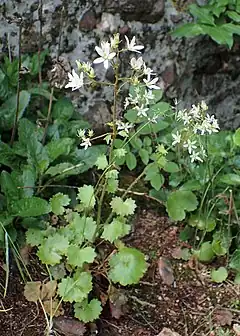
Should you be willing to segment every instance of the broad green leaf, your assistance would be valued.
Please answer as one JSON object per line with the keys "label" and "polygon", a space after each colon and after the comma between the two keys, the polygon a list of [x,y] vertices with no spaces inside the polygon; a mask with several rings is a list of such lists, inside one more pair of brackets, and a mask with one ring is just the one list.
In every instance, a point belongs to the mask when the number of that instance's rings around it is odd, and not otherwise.
{"label": "broad green leaf", "polygon": [[131,170],[135,169],[137,165],[137,161],[135,156],[132,152],[128,152],[126,155],[125,160],[126,158],[126,164],[129,170]]}
{"label": "broad green leaf", "polygon": [[131,228],[130,225],[126,224],[122,219],[115,218],[111,223],[104,226],[104,230],[101,237],[111,242],[112,243],[116,240],[129,234]]}
{"label": "broad green leaf", "polygon": [[132,123],[135,123],[136,122],[138,118],[137,114],[137,110],[135,109],[130,109],[124,114],[124,118],[126,118],[126,120]]}
{"label": "broad green leaf", "polygon": [[111,202],[110,204],[113,212],[117,213],[116,214],[124,217],[125,216],[133,215],[136,208],[136,205],[134,200],[130,198],[127,198],[124,202],[121,197],[114,197]]}
{"label": "broad green leaf", "polygon": [[[13,95],[6,101],[0,106],[0,128],[4,129],[4,131],[9,130],[13,127],[17,108],[17,95]],[[19,98],[18,119],[18,120],[22,117],[24,112],[29,104],[31,96],[29,92],[24,90],[20,92]]]}
{"label": "broad green leaf", "polygon": [[18,200],[11,204],[9,209],[11,214],[15,216],[24,217],[36,217],[45,214],[49,213],[51,210],[51,208],[47,201],[43,199],[36,197],[30,197],[32,198],[27,198]]}
{"label": "broad green leaf", "polygon": [[96,201],[94,193],[94,189],[93,186],[89,185],[85,185],[82,187],[78,188],[78,190],[77,199],[80,200],[81,203],[85,209],[92,208],[95,206]]}
{"label": "broad green leaf", "polygon": [[211,14],[207,8],[201,7],[195,4],[193,4],[189,6],[189,10],[192,15],[197,18],[200,22],[208,25],[213,26],[215,25],[214,21],[214,17]]}
{"label": "broad green leaf", "polygon": [[0,141],[0,164],[9,167],[14,170],[19,168],[20,162],[19,158],[17,157],[14,150],[8,145],[3,142]]}
{"label": "broad green leaf", "polygon": [[45,170],[45,175],[49,175],[56,178],[54,179],[56,180],[60,180],[65,178],[69,176],[77,175],[81,173],[82,173],[84,164],[82,163],[75,165],[71,163],[65,162],[52,166],[46,171]]}
{"label": "broad green leaf", "polygon": [[87,272],[76,272],[73,277],[74,278],[69,277],[62,279],[58,287],[58,294],[62,297],[64,301],[73,302],[81,302],[85,299],[86,299],[89,293],[92,289],[92,279],[91,275]]}
{"label": "broad green leaf", "polygon": [[139,155],[142,161],[145,165],[147,165],[149,161],[149,154],[148,152],[145,148],[141,148],[139,151]]}
{"label": "broad green leaf", "polygon": [[119,282],[120,284],[124,286],[138,283],[146,271],[147,269],[147,264],[144,255],[138,250],[134,248],[123,247],[120,251],[111,257],[109,261],[110,269],[109,274],[109,278],[115,283]]}
{"label": "broad green leaf", "polygon": [[71,200],[70,199],[68,196],[61,193],[57,193],[50,199],[50,203],[52,211],[55,215],[63,215],[63,214],[65,211],[64,207],[69,205]]}
{"label": "broad green leaf", "polygon": [[22,190],[23,194],[27,197],[32,197],[34,193],[34,189],[36,180],[36,173],[33,166],[27,165],[23,167],[22,178],[22,185],[23,189]]}
{"label": "broad green leaf", "polygon": [[200,35],[204,33],[201,26],[199,24],[193,23],[186,23],[188,24],[180,25],[182,26],[176,28],[171,34],[175,37],[192,37]]}
{"label": "broad green leaf", "polygon": [[57,233],[58,234],[56,234],[45,239],[39,248],[37,254],[42,263],[44,263],[50,265],[54,265],[60,263],[62,257],[66,255],[69,246],[68,239]]}
{"label": "broad green leaf", "polygon": [[41,142],[37,140],[37,138],[33,136],[29,139],[27,146],[28,159],[28,163],[33,165],[35,166],[38,173],[38,174],[42,175],[47,169],[50,163],[48,154],[45,146],[43,146]]}
{"label": "broad green leaf", "polygon": [[137,136],[133,134],[133,135],[132,139],[131,137],[132,133],[130,136],[130,143],[132,146],[134,148],[138,150],[140,150],[143,144],[141,139]]}
{"label": "broad green leaf", "polygon": [[231,173],[223,175],[220,178],[220,180],[222,183],[235,186],[235,185],[239,185],[240,183],[240,175]]}
{"label": "broad green leaf", "polygon": [[30,72],[32,76],[36,76],[39,72],[45,61],[46,55],[50,52],[46,49],[40,53],[40,58],[38,54],[39,53],[35,53],[32,58],[31,60],[30,71]]}
{"label": "broad green leaf", "polygon": [[51,162],[53,161],[60,156],[63,155],[67,156],[70,152],[75,141],[73,140],[75,139],[67,138],[60,138],[60,139],[49,142],[46,146],[47,152]]}
{"label": "broad green leaf", "polygon": [[85,323],[91,322],[97,319],[100,315],[102,311],[102,307],[100,301],[96,299],[92,299],[88,304],[87,300],[81,303],[75,303],[74,308],[75,317],[84,322]]}
{"label": "broad green leaf", "polygon": [[153,175],[152,174],[150,181],[151,186],[156,190],[159,191],[162,186],[164,183],[164,178],[162,174],[158,173]]}
{"label": "broad green leaf", "polygon": [[226,280],[228,276],[228,272],[226,268],[224,267],[220,267],[216,270],[212,270],[211,275],[212,280],[217,283],[221,283],[225,281]]}
{"label": "broad green leaf", "polygon": [[171,173],[176,173],[180,171],[180,169],[178,165],[174,162],[172,162],[168,161],[164,166],[164,171]]}
{"label": "broad green leaf", "polygon": [[[41,96],[49,100],[51,99],[51,95],[49,91],[43,88],[39,87],[36,87],[28,89],[28,92],[33,95],[36,95]],[[56,99],[53,95],[53,101],[56,101]]]}
{"label": "broad green leaf", "polygon": [[169,125],[170,124],[165,121],[160,119],[160,120],[157,121],[157,123],[147,124],[144,126],[139,126],[137,129],[138,134],[141,135],[155,134],[167,128]]}
{"label": "broad green leaf", "polygon": [[238,272],[240,272],[240,249],[236,249],[233,254],[230,260],[229,267],[237,271]]}
{"label": "broad green leaf", "polygon": [[240,21],[240,14],[239,14],[235,11],[227,11],[226,14],[228,17],[234,21],[239,23]]}
{"label": "broad green leaf", "polygon": [[53,118],[56,119],[63,121],[65,120],[69,120],[72,116],[74,111],[74,107],[70,99],[64,97],[60,99],[54,104],[52,114]]}
{"label": "broad green leaf", "polygon": [[83,172],[87,171],[95,165],[97,156],[98,157],[102,154],[106,154],[107,150],[107,146],[103,145],[95,145],[86,149],[77,149],[69,155],[69,160],[73,163],[77,165],[81,164],[82,168],[81,172]]}
{"label": "broad green leaf", "polygon": [[16,182],[13,177],[13,175],[5,171],[2,171],[0,176],[0,180],[1,190],[5,195],[7,197],[7,201],[8,203],[16,201],[20,198],[20,191],[17,187]]}
{"label": "broad green leaf", "polygon": [[26,150],[27,147],[29,142],[32,137],[36,138],[37,140],[41,142],[43,134],[43,133],[42,129],[38,128],[36,124],[25,118],[23,118],[19,121],[18,128],[18,135],[21,148],[22,146]]}
{"label": "broad green leaf", "polygon": [[229,48],[232,48],[233,44],[233,32],[230,31],[230,26],[227,30],[226,25],[219,26],[213,27],[207,26],[202,25],[202,29],[204,33],[209,35],[213,40],[219,44],[223,44],[223,45],[227,44]]}
{"label": "broad green leaf", "polygon": [[238,128],[235,132],[233,136],[233,140],[235,144],[235,145],[240,146],[240,128]]}
{"label": "broad green leaf", "polygon": [[202,186],[201,185],[199,181],[195,180],[189,180],[180,187],[179,190],[188,191],[193,191],[200,190]]}
{"label": "broad green leaf", "polygon": [[67,252],[68,263],[73,266],[82,267],[84,263],[92,263],[97,255],[92,247],[89,247],[79,248],[79,246],[75,245],[70,245]]}
{"label": "broad green leaf", "polygon": [[209,242],[203,242],[201,246],[199,252],[197,254],[199,261],[205,262],[209,262],[210,261],[214,258],[214,254],[211,243]]}
{"label": "broad green leaf", "polygon": [[179,221],[184,219],[186,215],[186,211],[190,212],[196,210],[198,203],[196,196],[190,191],[185,191],[177,190],[179,191],[172,192],[169,196],[167,202],[167,211],[170,217],[174,220]]}

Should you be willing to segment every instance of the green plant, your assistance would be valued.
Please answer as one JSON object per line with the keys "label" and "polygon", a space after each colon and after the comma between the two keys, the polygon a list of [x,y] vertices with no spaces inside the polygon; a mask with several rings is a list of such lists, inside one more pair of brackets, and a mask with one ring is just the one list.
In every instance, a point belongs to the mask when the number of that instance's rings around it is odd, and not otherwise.
{"label": "green plant", "polygon": [[240,35],[239,23],[240,21],[240,5],[238,0],[210,0],[207,4],[202,6],[195,4],[191,4],[189,7],[189,13],[197,20],[194,22],[185,24],[175,29],[172,34],[177,37],[191,37],[201,35],[209,35],[213,40],[219,44],[227,45],[230,48],[232,48],[234,41],[234,35]]}

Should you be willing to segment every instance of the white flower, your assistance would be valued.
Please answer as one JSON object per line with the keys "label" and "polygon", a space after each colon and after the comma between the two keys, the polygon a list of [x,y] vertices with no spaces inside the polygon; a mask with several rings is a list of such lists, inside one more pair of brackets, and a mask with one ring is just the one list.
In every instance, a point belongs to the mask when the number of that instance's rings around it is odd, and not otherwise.
{"label": "white flower", "polygon": [[111,60],[115,57],[116,53],[115,52],[111,52],[111,48],[109,42],[101,42],[101,48],[97,46],[95,48],[96,51],[101,57],[98,58],[93,61],[94,64],[104,63],[104,68],[107,69],[109,65],[109,60]]}
{"label": "white flower", "polygon": [[148,75],[147,76],[151,75],[155,75],[155,72],[154,74],[152,69],[147,67],[145,63],[143,65],[143,71],[144,75]]}
{"label": "white flower", "polygon": [[83,138],[85,137],[85,130],[84,129],[81,129],[77,130],[77,136],[82,139]]}
{"label": "white flower", "polygon": [[145,92],[145,97],[146,101],[153,100],[155,99],[155,97],[152,91],[150,90],[146,91]]}
{"label": "white flower", "polygon": [[181,118],[184,124],[185,125],[189,124],[192,118],[188,113],[188,112],[184,113],[183,113]]}
{"label": "white flower", "polygon": [[92,145],[89,138],[85,138],[85,136],[82,140],[84,141],[79,145],[82,146],[83,146],[85,150]]}
{"label": "white flower", "polygon": [[116,121],[117,129],[118,130],[124,130],[127,134],[129,131],[129,129],[133,128],[134,125],[131,123],[124,123],[123,121],[119,120]]}
{"label": "white flower", "polygon": [[180,135],[179,131],[177,131],[176,134],[172,134],[172,137],[174,141],[172,142],[172,146],[176,146],[175,145],[180,143],[181,141],[181,133]]}
{"label": "white flower", "polygon": [[157,123],[158,119],[158,116],[153,116],[152,118],[148,118],[148,121],[152,123]]}
{"label": "white flower", "polygon": [[189,139],[188,138],[187,143],[186,141],[183,145],[183,147],[188,149],[189,154],[192,154],[197,147],[195,144],[196,144],[196,141],[192,141]]}
{"label": "white flower", "polygon": [[82,87],[84,83],[83,82],[83,72],[80,73],[80,76],[76,73],[74,69],[73,68],[72,73],[73,74],[69,73],[68,72],[69,82],[65,87],[66,88],[72,88],[72,91],[76,90]]}
{"label": "white flower", "polygon": [[92,130],[88,130],[88,136],[89,138],[93,137],[94,133],[94,131]]}
{"label": "white flower", "polygon": [[142,104],[141,107],[137,106],[135,108],[138,112],[137,111],[137,116],[142,117],[142,116],[147,117],[147,113],[146,113],[148,110],[148,108],[144,108],[144,107]]}
{"label": "white flower", "polygon": [[208,110],[208,106],[206,105],[205,101],[201,101],[201,109],[204,111]]}
{"label": "white flower", "polygon": [[151,90],[152,89],[160,89],[160,87],[156,85],[155,85],[158,80],[158,77],[151,79],[150,76],[149,74],[147,79],[143,79],[144,82],[147,88]]}
{"label": "white flower", "polygon": [[[205,121],[206,131],[210,134],[214,132],[218,132],[220,127],[219,128],[218,122],[214,115],[211,115],[211,116],[208,114],[207,113]],[[203,123],[204,125],[204,122]]]}
{"label": "white flower", "polygon": [[196,161],[198,161],[203,162],[202,158],[198,155],[201,154],[197,152],[194,152],[190,155],[190,159],[192,163]]}
{"label": "white flower", "polygon": [[141,45],[136,45],[135,39],[136,41],[135,35],[132,39],[130,43],[129,40],[127,36],[125,34],[125,38],[127,43],[127,50],[139,53],[142,53],[138,50],[141,50],[145,47]]}
{"label": "white flower", "polygon": [[126,109],[128,107],[130,103],[128,98],[126,98],[124,104],[124,109]]}
{"label": "white flower", "polygon": [[142,67],[144,63],[143,59],[142,58],[141,56],[140,58],[136,59],[137,58],[132,58],[130,62],[130,64],[133,70],[140,70]]}
{"label": "white flower", "polygon": [[198,104],[197,106],[193,104],[191,109],[189,113],[195,118],[196,118],[196,119],[200,117],[200,107]]}

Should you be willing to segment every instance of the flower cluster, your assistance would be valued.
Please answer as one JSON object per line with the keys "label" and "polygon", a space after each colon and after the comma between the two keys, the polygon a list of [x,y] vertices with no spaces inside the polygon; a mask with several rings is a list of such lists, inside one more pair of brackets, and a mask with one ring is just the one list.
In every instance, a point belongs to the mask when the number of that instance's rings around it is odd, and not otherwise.
{"label": "flower cluster", "polygon": [[84,147],[85,150],[92,145],[91,142],[91,138],[92,138],[94,133],[93,130],[87,130],[81,129],[77,131],[77,135],[81,140],[80,146]]}
{"label": "flower cluster", "polygon": [[176,117],[177,121],[183,123],[183,126],[180,133],[178,130],[176,133],[172,134],[173,141],[172,142],[172,146],[179,145],[181,144],[183,148],[187,150],[190,157],[191,162],[203,162],[204,158],[207,156],[204,147],[201,142],[200,137],[204,135],[209,135],[213,133],[217,133],[219,131],[219,127],[218,122],[214,115],[210,116],[207,112],[208,108],[205,102],[203,100],[200,104],[191,106],[193,107],[189,110],[183,109],[185,110],[176,111]]}

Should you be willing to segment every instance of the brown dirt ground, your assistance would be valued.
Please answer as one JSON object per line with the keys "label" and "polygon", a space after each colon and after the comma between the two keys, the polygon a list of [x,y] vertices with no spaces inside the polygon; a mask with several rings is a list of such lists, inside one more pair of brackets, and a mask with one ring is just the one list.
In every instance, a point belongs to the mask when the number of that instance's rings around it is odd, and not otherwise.
{"label": "brown dirt ground", "polygon": [[[140,210],[136,218],[133,232],[126,240],[127,245],[139,248],[147,255],[149,264],[148,272],[139,284],[124,291],[128,299],[128,311],[124,316],[117,320],[106,314],[97,322],[98,336],[157,336],[164,327],[168,327],[183,336],[211,336],[215,335],[212,330],[223,321],[225,311],[233,313],[231,326],[223,327],[231,329],[232,323],[240,323],[240,316],[239,305],[234,307],[234,302],[240,299],[240,286],[234,286],[230,281],[220,285],[211,283],[209,275],[209,267],[178,260],[172,257],[173,249],[182,245],[177,236],[179,229],[157,210]],[[44,336],[45,320],[40,306],[26,301],[23,295],[24,284],[15,267],[10,273],[7,298],[2,297],[3,289],[0,287],[0,336]],[[157,261],[160,256],[168,258],[171,262],[175,280],[172,286],[164,284],[158,272]],[[44,270],[33,262],[30,271],[33,280],[41,280],[45,278]],[[0,266],[0,282],[4,287],[5,271]],[[89,336],[97,333],[88,331]]]}

